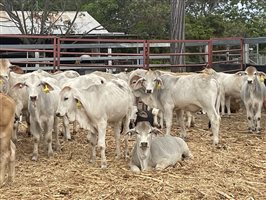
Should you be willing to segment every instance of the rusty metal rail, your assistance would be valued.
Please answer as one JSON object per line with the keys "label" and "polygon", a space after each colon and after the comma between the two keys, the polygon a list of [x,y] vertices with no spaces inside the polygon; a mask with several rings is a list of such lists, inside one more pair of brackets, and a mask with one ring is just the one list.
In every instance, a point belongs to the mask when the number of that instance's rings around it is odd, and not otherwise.
{"label": "rusty metal rail", "polygon": [[[0,47],[1,58],[6,57],[10,58],[11,62],[19,64],[27,70],[34,70],[40,68],[45,70],[86,69],[96,69],[117,68],[123,70],[127,68],[161,68],[184,67],[190,68],[197,71],[206,66],[215,66],[220,63],[227,64],[233,63],[238,65],[241,70],[243,67],[243,38],[218,38],[207,40],[140,40],[118,39],[106,39],[62,38],[54,36],[9,35],[0,35],[2,43]],[[182,43],[185,49],[184,53],[172,53],[170,46],[178,43]],[[173,56],[185,58],[185,64],[172,64],[170,60]],[[22,40],[34,40],[35,43],[23,43]]]}

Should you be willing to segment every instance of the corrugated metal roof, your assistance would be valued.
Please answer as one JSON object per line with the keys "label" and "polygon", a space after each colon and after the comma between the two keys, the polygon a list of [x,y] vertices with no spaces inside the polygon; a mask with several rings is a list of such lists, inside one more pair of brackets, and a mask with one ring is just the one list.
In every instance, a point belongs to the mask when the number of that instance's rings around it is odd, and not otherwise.
{"label": "corrugated metal roof", "polygon": [[[105,28],[90,15],[86,12],[79,12],[71,30],[71,34],[86,34],[84,33],[93,34],[105,34],[109,33]],[[53,27],[49,34],[64,34],[68,28],[68,24],[71,23],[75,16],[76,12],[74,11],[68,11],[64,12],[54,12],[50,14],[47,18],[46,22],[47,26],[53,24]],[[5,11],[0,11],[0,34],[22,34],[16,26],[14,22],[12,22],[8,15]],[[26,25],[28,30],[32,29],[32,20],[33,22],[33,27],[35,35],[40,33],[40,21],[42,12],[38,12],[34,13],[33,21],[29,14],[32,14],[28,11],[23,11],[26,19]],[[18,14],[21,20],[22,18],[22,12],[18,10]],[[97,27],[97,29],[90,32],[89,31]]]}

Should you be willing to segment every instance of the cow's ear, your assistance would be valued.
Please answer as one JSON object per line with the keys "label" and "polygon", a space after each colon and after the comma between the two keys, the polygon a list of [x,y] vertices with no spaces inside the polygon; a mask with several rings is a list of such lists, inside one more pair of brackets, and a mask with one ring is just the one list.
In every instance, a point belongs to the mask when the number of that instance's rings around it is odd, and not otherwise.
{"label": "cow's ear", "polygon": [[132,86],[133,90],[137,90],[143,87],[143,82],[147,80],[143,77],[141,78],[139,78]]}
{"label": "cow's ear", "polygon": [[135,128],[132,129],[130,129],[126,134],[130,136],[137,134],[139,133],[135,130]]}
{"label": "cow's ear", "polygon": [[51,85],[47,82],[43,81],[41,84],[41,85],[43,88],[43,92],[48,93],[49,93],[49,92],[54,90],[53,86]]}
{"label": "cow's ear", "polygon": [[264,76],[262,77],[266,78],[266,73],[259,71],[257,72],[259,76]]}
{"label": "cow's ear", "polygon": [[259,77],[259,79],[261,82],[265,82],[264,81],[266,77],[266,74],[264,72],[258,71],[257,73]]}
{"label": "cow's ear", "polygon": [[25,86],[27,85],[24,83],[18,82],[20,83],[16,83],[13,87],[15,89],[20,89],[24,87]]}
{"label": "cow's ear", "polygon": [[157,77],[161,76],[161,73],[158,69],[157,71],[156,69],[155,74]]}
{"label": "cow's ear", "polygon": [[158,77],[155,79],[156,83],[156,88],[159,89],[164,89],[164,85],[162,79]]}
{"label": "cow's ear", "polygon": [[84,107],[83,104],[84,106],[84,103],[81,97],[80,98],[80,94],[76,91],[74,91],[73,96],[76,102],[76,106],[79,110],[81,107]]}
{"label": "cow's ear", "polygon": [[242,76],[246,74],[245,71],[238,71],[240,72],[236,72],[235,75]]}
{"label": "cow's ear", "polygon": [[160,130],[156,128],[152,128],[151,132],[149,132],[156,135],[161,134],[163,135],[163,134]]}
{"label": "cow's ear", "polygon": [[142,78],[142,77],[138,75],[134,75],[134,76],[130,78],[129,83],[130,87],[131,87],[136,90],[138,90],[134,88],[138,86],[136,84],[138,80]]}

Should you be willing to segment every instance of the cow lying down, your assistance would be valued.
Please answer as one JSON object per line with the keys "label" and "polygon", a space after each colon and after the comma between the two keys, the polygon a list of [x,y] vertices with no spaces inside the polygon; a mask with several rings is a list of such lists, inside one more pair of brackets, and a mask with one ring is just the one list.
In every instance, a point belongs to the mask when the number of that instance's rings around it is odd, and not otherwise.
{"label": "cow lying down", "polygon": [[143,121],[144,122],[139,122],[135,128],[130,130],[128,133],[130,135],[136,134],[136,143],[133,149],[132,156],[130,163],[130,167],[133,172],[140,173],[140,171],[144,171],[153,168],[157,170],[162,170],[170,166],[174,166],[177,162],[182,160],[184,158],[191,158],[193,157],[188,147],[188,146],[184,140],[178,137],[174,137],[170,135],[160,136],[153,136],[161,132],[157,129],[150,126],[149,122]]}

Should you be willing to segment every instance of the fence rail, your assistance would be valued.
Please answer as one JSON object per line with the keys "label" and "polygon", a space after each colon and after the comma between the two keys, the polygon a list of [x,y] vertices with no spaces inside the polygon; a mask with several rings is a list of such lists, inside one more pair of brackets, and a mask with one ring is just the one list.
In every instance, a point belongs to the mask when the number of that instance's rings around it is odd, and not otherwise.
{"label": "fence rail", "polygon": [[[26,70],[34,70],[40,68],[45,70],[84,69],[95,69],[118,68],[122,69],[129,68],[143,68],[147,69],[152,68],[186,67],[188,71],[196,71],[207,65],[214,66],[220,63],[227,64],[234,64],[238,66],[238,69],[242,69],[244,57],[243,38],[227,38],[204,40],[140,40],[118,39],[97,39],[63,38],[52,36],[7,35],[0,35],[1,39],[0,51],[1,57],[8,57],[12,63],[21,65]],[[184,53],[174,53],[171,49],[171,44],[176,44],[182,43],[185,49]],[[171,63],[171,57],[183,57],[185,62],[181,64],[175,64]],[[24,43],[30,40],[37,44]]]}

